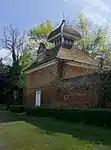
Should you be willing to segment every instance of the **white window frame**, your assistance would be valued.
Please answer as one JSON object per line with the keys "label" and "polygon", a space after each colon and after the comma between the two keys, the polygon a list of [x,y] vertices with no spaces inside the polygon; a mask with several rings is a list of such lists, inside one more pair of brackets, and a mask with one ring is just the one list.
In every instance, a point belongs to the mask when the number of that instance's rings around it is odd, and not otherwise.
{"label": "white window frame", "polygon": [[41,91],[36,91],[35,102],[35,107],[40,107],[41,105]]}

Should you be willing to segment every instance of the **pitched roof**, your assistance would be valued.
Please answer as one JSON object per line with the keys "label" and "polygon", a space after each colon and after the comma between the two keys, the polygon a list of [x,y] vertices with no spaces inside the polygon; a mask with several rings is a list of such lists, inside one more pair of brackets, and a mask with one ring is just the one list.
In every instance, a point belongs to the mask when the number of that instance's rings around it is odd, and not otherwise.
{"label": "pitched roof", "polygon": [[48,37],[48,41],[52,38],[60,33],[64,33],[65,35],[65,33],[75,37],[75,36],[79,38],[81,38],[81,36],[79,32],[68,25],[67,25],[65,20],[63,20],[60,26],[56,29],[51,32]]}
{"label": "pitched roof", "polygon": [[81,38],[81,34],[76,30],[66,24],[65,24],[63,28],[63,32],[69,34],[73,36],[77,36],[77,37]]}
{"label": "pitched roof", "polygon": [[96,65],[97,63],[98,62],[94,59],[90,57],[80,50],[73,46],[73,47],[69,45],[65,44],[64,45],[60,46],[62,45],[59,45],[49,50],[48,48],[46,51],[45,56],[43,60],[39,62],[36,61],[30,66],[25,70],[27,70],[31,69],[40,65],[47,62],[52,60],[55,59],[63,59],[65,60],[77,62],[91,65]]}
{"label": "pitched roof", "polygon": [[47,62],[52,60],[56,58],[57,55],[60,48],[60,45],[57,46],[51,49],[47,49],[45,53],[45,56],[43,60],[39,62],[36,61],[29,66],[25,71],[33,68]]}
{"label": "pitched roof", "polygon": [[73,46],[72,48],[68,49],[67,50],[66,46],[62,46],[64,47],[61,47],[58,53],[57,58],[59,58],[68,60],[77,62],[91,65],[96,65],[97,63],[97,61],[84,53],[84,52]]}

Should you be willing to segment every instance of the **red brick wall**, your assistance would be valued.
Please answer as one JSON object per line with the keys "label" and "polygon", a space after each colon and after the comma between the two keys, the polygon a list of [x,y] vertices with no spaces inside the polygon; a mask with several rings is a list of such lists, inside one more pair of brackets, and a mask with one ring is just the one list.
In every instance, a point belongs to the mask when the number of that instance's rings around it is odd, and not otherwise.
{"label": "red brick wall", "polygon": [[35,71],[26,75],[26,86],[25,99],[24,103],[29,107],[31,107],[35,105],[35,95],[37,90],[41,90],[41,101],[42,105],[56,105],[56,89],[55,82],[57,78],[57,64],[55,64],[50,66],[49,66],[45,68]]}
{"label": "red brick wall", "polygon": [[74,94],[68,96],[66,100],[65,97],[64,97],[66,93],[63,91],[62,90],[58,92],[58,98],[60,101],[58,103],[59,106],[70,107],[93,107],[97,106],[98,102],[98,95],[96,91],[97,90],[93,91],[89,90],[87,93],[85,89],[77,89],[79,90],[74,90]]}
{"label": "red brick wall", "polygon": [[68,65],[67,63],[64,68],[63,74],[64,76],[64,78],[72,78],[73,77],[82,75],[87,74],[89,73],[89,69],[83,67]]}
{"label": "red brick wall", "polygon": [[62,105],[66,106],[81,107],[94,107],[98,105],[99,96],[98,94],[99,86],[98,84],[99,78],[100,77],[95,74],[92,75],[86,76],[81,76],[68,79],[62,80],[61,79],[59,83],[58,84],[58,95],[57,93],[58,99],[60,99],[61,100],[59,105],[62,106]]}
{"label": "red brick wall", "polygon": [[[53,86],[48,86],[50,87],[47,86],[39,88],[39,89],[41,92],[41,105],[44,106],[56,106],[57,105],[56,98],[56,88],[53,84]],[[28,89],[30,90],[26,90],[26,106],[28,107],[32,107],[33,106],[34,108],[35,104],[35,101],[36,89]]]}
{"label": "red brick wall", "polygon": [[53,65],[52,65],[41,69],[33,72],[26,75],[26,85],[27,89],[32,88],[44,87],[44,85],[52,85],[53,81],[54,83],[57,77],[57,64]]}
{"label": "red brick wall", "polygon": [[[92,95],[91,93],[86,96],[85,95],[79,96],[75,95],[71,97],[69,97],[69,99],[65,101],[64,98],[64,92],[58,92],[56,91],[57,87],[56,86],[56,82],[58,79],[58,75],[57,62],[56,64],[49,66],[31,73],[27,74],[26,77],[26,86],[25,99],[24,103],[29,107],[31,107],[35,105],[35,95],[37,90],[41,90],[41,101],[42,105],[49,106],[63,106],[82,107],[86,107],[90,104],[88,104],[88,99],[92,99],[91,98],[94,93]],[[87,73],[89,71],[85,68],[73,66],[65,65],[63,71],[63,77],[65,78],[69,78],[82,75]],[[93,105],[92,103],[91,105]]]}

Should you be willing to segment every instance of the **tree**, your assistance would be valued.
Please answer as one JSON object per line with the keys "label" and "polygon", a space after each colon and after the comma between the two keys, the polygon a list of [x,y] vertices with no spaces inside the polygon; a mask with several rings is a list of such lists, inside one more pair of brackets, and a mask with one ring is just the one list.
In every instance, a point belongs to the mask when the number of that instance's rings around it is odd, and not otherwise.
{"label": "tree", "polygon": [[7,50],[11,52],[12,60],[12,67],[11,65],[9,70],[10,74],[10,81],[12,86],[11,86],[12,88],[17,87],[18,87],[19,79],[21,75],[21,68],[20,61],[22,54],[23,56],[25,45],[25,36],[24,32],[23,35],[21,35],[19,30],[18,28],[14,28],[11,24],[10,27],[6,27],[4,30],[4,48]]}
{"label": "tree", "polygon": [[4,90],[10,93],[10,95],[13,95],[14,91],[18,91],[19,92],[24,86],[24,84],[20,84],[24,82],[24,79],[21,77],[23,76],[22,69],[21,61],[23,54],[24,56],[24,51],[26,44],[25,34],[24,33],[21,35],[19,30],[18,28],[14,28],[11,24],[10,27],[8,27],[4,28],[4,47],[2,47],[6,49],[6,50],[11,52],[12,59],[12,63],[11,66],[8,66],[8,72],[4,75],[3,73],[4,77],[4,85],[7,85],[5,89],[7,90]]}
{"label": "tree", "polygon": [[[42,23],[38,26],[36,26],[29,30],[28,34],[29,38],[29,45],[28,45],[30,49],[35,49],[36,53],[37,51],[37,49],[41,41],[42,42],[44,43],[46,47],[51,47],[52,45],[51,44],[47,42],[47,37],[49,34],[54,28],[54,26],[53,26],[51,21],[50,20],[46,20],[46,21]],[[35,53],[34,54],[35,56]]]}
{"label": "tree", "polygon": [[46,20],[45,22],[41,24],[30,29],[29,30],[28,32],[27,43],[25,46],[23,53],[23,55],[21,55],[20,63],[22,67],[22,70],[24,70],[34,62],[37,58],[37,52],[40,42],[43,42],[47,47],[51,47],[51,44],[47,42],[47,37],[49,33],[53,30],[53,26],[50,20]]}
{"label": "tree", "polygon": [[3,63],[1,58],[0,63],[0,103],[4,103],[4,104],[8,103],[7,95],[8,95],[9,84],[8,80],[9,82],[8,78],[9,79],[7,76],[8,72],[9,72],[9,68],[4,64]]}
{"label": "tree", "polygon": [[[110,25],[100,26],[96,25],[83,15],[81,14],[78,18],[77,23],[76,21],[76,26],[77,28],[80,32],[82,36],[82,38],[80,42],[77,46],[81,46],[81,50],[82,50],[86,53],[94,58],[97,58],[98,62],[98,73],[100,76],[99,86],[100,86],[99,90],[100,94],[99,92],[100,97],[99,102],[100,107],[105,107],[105,106],[110,100],[110,94],[109,94],[111,91],[111,79],[110,81],[111,75],[111,71],[108,70],[111,70],[110,55],[111,57],[110,50],[108,47],[108,39],[111,37],[109,36],[110,30]],[[95,72],[97,71],[96,69]],[[87,72],[90,73],[92,72]]]}
{"label": "tree", "polygon": [[89,55],[93,57],[94,57],[101,53],[105,53],[109,54],[107,45],[107,41],[109,37],[108,32],[110,28],[110,25],[102,26],[95,25],[91,20],[87,18],[82,14],[80,14],[77,19],[76,24],[77,25],[75,25],[79,32],[81,33],[82,37],[81,41],[77,43],[77,47],[78,45],[81,49],[83,51]]}
{"label": "tree", "polygon": [[24,49],[25,38],[25,34],[24,33],[21,37],[20,32],[18,28],[14,28],[11,24],[9,28],[7,26],[4,30],[4,48],[9,51],[11,52],[12,58],[12,62],[14,66],[18,61],[19,61],[20,57],[23,53]]}
{"label": "tree", "polygon": [[38,26],[33,28],[29,30],[29,35],[30,39],[32,39],[36,41],[38,43],[42,41],[42,42],[46,42],[48,34],[53,30],[53,26],[50,20],[45,20],[47,21],[43,23]]}

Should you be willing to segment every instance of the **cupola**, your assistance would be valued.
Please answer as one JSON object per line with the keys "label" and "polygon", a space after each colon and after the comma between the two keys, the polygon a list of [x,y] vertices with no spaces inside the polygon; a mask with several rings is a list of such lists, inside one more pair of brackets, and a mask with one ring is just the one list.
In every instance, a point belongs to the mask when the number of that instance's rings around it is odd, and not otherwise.
{"label": "cupola", "polygon": [[60,45],[62,44],[73,45],[74,43],[75,42],[81,39],[81,36],[79,32],[68,25],[67,24],[65,20],[62,20],[62,22],[60,26],[56,29],[52,31],[49,35],[47,40],[49,41],[47,42],[50,42],[54,44],[54,46]]}

